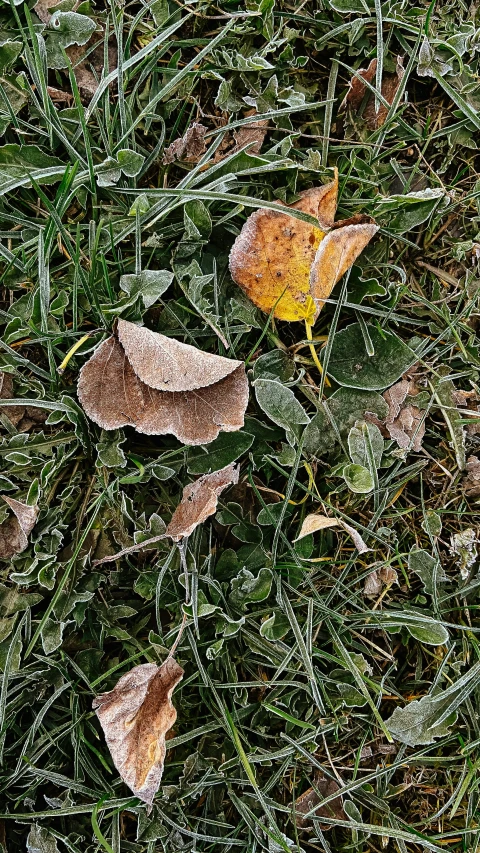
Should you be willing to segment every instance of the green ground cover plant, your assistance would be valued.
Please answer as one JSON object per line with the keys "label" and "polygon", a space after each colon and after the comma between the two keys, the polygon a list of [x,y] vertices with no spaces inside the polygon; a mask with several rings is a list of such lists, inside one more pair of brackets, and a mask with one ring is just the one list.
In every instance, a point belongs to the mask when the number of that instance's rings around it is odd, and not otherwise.
{"label": "green ground cover plant", "polygon": [[[478,172],[480,18],[476,4],[398,0],[261,0],[117,2],[11,0],[0,5],[0,781],[0,850],[4,853],[214,853],[479,851],[480,686],[479,603],[480,389],[479,385],[480,183]],[[106,341],[134,324],[212,355],[236,360],[250,390],[245,414],[232,413],[232,427],[205,443],[184,432],[152,434],[131,416],[105,430],[76,393],[80,371]],[[252,212],[298,202],[302,192],[334,182],[338,171],[338,220],[369,221],[369,242],[319,306],[309,295],[299,323],[262,312],[232,279],[229,251]],[[164,774],[151,808],[123,784],[92,703],[138,665],[162,665],[173,645],[182,676],[171,697],[178,716],[167,735]],[[182,533],[167,527],[189,484],[229,466],[233,473],[205,514]],[[297,208],[286,222],[316,224]],[[110,397],[125,393],[122,383],[109,382]]]}

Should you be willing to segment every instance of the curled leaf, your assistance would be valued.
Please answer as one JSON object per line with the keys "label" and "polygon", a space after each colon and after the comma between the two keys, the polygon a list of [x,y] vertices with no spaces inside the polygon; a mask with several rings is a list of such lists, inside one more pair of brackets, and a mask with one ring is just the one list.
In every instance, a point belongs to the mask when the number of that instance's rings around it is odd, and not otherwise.
{"label": "curled leaf", "polygon": [[320,244],[312,265],[310,277],[310,291],[319,312],[323,308],[322,299],[328,298],[335,285],[358,257],[378,230],[378,226],[371,221],[358,224],[349,224],[331,231]]}
{"label": "curled leaf", "polygon": [[28,536],[34,527],[38,513],[38,507],[28,505],[8,496],[1,496],[15,515],[7,519],[0,525],[0,559],[8,559],[14,555],[23,552],[26,548],[28,544]]}
{"label": "curled leaf", "polygon": [[165,736],[175,722],[177,714],[171,700],[173,690],[183,676],[183,670],[173,658],[167,658],[160,668],[154,663],[136,666],[120,679],[113,690],[96,697],[93,704],[102,727],[114,764],[123,780],[137,797],[150,805],[160,785],[163,772],[166,751]]}
{"label": "curled leaf", "polygon": [[238,465],[232,463],[224,468],[211,474],[206,474],[184,488],[181,502],[176,509],[166,530],[166,535],[176,541],[188,536],[192,533],[194,529],[216,511],[218,496],[230,485],[238,483],[239,470]]}
{"label": "curled leaf", "polygon": [[195,445],[208,443],[217,437],[221,430],[229,432],[238,430],[243,426],[248,397],[248,384],[243,363],[203,352],[191,346],[127,322],[120,320],[115,334],[100,345],[94,354],[81,370],[78,385],[79,400],[88,416],[103,429],[112,430],[128,425],[145,434],[172,434],[185,444]]}
{"label": "curled leaf", "polygon": [[317,531],[332,527],[339,526],[339,521],[335,518],[329,518],[322,515],[310,514],[305,517],[299,534],[295,540],[292,540],[295,542]]}

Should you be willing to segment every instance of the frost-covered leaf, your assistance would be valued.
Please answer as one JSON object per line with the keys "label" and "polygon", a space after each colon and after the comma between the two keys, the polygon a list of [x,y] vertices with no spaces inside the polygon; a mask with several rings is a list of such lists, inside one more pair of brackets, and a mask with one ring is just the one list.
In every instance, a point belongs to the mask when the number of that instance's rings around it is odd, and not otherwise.
{"label": "frost-covered leaf", "polygon": [[171,271],[165,270],[145,270],[137,274],[126,274],[120,277],[120,286],[123,291],[132,297],[140,295],[142,299],[144,307],[149,308],[160,298],[173,281],[174,275]]}
{"label": "frost-covered leaf", "polygon": [[367,494],[374,490],[374,481],[371,472],[364,466],[352,463],[347,465],[343,468],[342,475],[351,491],[361,494]]}
{"label": "frost-covered leaf", "polygon": [[257,401],[260,407],[273,422],[286,430],[290,443],[294,443],[294,439],[298,432],[298,426],[309,423],[309,417],[291,389],[274,380],[260,379],[255,382],[255,389]]}
{"label": "frost-covered leaf", "polygon": [[384,329],[380,331],[376,326],[369,326],[368,331],[374,350],[373,356],[367,352],[363,333],[360,325],[355,323],[338,332],[334,339],[327,371],[340,385],[363,390],[381,390],[393,384],[416,360],[415,352],[410,348],[396,335]]}
{"label": "frost-covered leaf", "polygon": [[67,63],[62,50],[72,45],[83,45],[87,43],[97,28],[96,23],[90,18],[72,11],[65,12],[60,11],[53,13],[48,25],[45,42],[46,46],[48,67],[54,69],[67,68]]}
{"label": "frost-covered leaf", "polygon": [[408,568],[419,576],[422,582],[424,590],[427,594],[434,595],[437,584],[446,582],[448,579],[439,560],[434,558],[426,551],[422,549],[415,549],[410,552],[408,559]]}

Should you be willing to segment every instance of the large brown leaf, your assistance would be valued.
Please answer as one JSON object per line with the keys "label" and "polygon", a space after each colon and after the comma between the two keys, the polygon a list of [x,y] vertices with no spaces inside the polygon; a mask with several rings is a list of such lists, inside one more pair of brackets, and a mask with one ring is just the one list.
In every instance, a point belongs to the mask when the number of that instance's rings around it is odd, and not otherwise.
{"label": "large brown leaf", "polygon": [[[313,821],[311,817],[335,819],[342,821],[346,820],[346,815],[343,808],[343,799],[341,795],[333,799],[323,807],[322,802],[322,798],[326,798],[334,794],[339,790],[339,786],[334,780],[319,776],[315,781],[315,788],[310,788],[301,795],[295,802],[295,822],[298,829],[308,831],[313,829]],[[315,808],[314,814],[310,817],[302,817],[307,814]],[[327,824],[323,828],[331,828],[332,824]]]}
{"label": "large brown leaf", "polygon": [[[190,346],[168,338],[149,331],[144,348],[135,344],[138,327],[121,320],[118,331],[122,336],[122,342],[114,335],[102,344],[81,370],[78,385],[79,399],[88,416],[104,429],[110,430],[129,425],[133,426],[138,432],[151,435],[172,434],[185,444],[195,445],[208,443],[217,437],[220,431],[236,431],[244,425],[244,414],[248,401],[248,384],[243,363],[204,353]],[[156,384],[177,389],[183,385],[193,385],[193,390],[163,391],[141,380],[136,370]],[[203,368],[203,386],[199,386],[201,368]],[[121,343],[126,342],[127,351]]]}
{"label": "large brown leaf", "polygon": [[166,752],[165,737],[175,722],[177,714],[171,700],[172,692],[183,676],[183,670],[173,658],[167,658],[160,668],[155,664],[143,664],[135,667],[120,679],[113,691],[97,696],[93,703],[104,733],[114,764],[123,780],[137,797],[150,805],[160,785]]}
{"label": "large brown leaf", "polygon": [[202,476],[196,481],[188,485],[184,488],[181,501],[174,513],[165,534],[176,541],[188,536],[192,533],[194,529],[216,511],[218,497],[225,488],[238,482],[239,470],[238,465],[232,463],[221,470]]}
{"label": "large brown leaf", "polygon": [[14,554],[18,554],[25,550],[28,544],[28,536],[34,527],[38,513],[38,507],[28,505],[8,496],[1,496],[15,514],[4,521],[0,526],[0,559],[10,559]]}
{"label": "large brown leaf", "polygon": [[291,208],[310,214],[318,220],[318,227],[288,216],[288,206],[279,204],[279,210],[259,209],[249,216],[233,246],[230,255],[230,270],[233,278],[252,301],[265,313],[269,313],[275,306],[274,317],[289,321],[303,320],[305,316],[305,304],[309,291],[309,281],[310,269],[317,250],[328,229],[333,225],[337,202],[338,182],[337,176],[334,181],[328,185],[307,190]]}
{"label": "large brown leaf", "polygon": [[[367,87],[363,81],[372,83],[376,74],[377,59],[372,59],[367,69],[359,69],[358,76],[352,77],[349,90],[339,109],[341,114],[348,106],[353,113],[358,111],[367,92]],[[375,98],[372,92],[368,89],[368,98],[363,114],[363,118],[369,130],[376,130],[384,124],[389,111],[387,106],[380,104],[376,112]],[[381,93],[386,102],[391,105],[405,73],[402,57],[397,56],[396,67],[394,74],[385,74],[382,79]]]}

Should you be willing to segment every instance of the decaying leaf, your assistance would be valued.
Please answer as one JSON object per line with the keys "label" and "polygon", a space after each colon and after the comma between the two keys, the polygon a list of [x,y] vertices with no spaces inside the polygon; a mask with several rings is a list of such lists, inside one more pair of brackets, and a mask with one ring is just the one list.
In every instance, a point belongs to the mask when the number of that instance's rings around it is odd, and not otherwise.
{"label": "decaying leaf", "polygon": [[218,496],[230,485],[238,483],[239,467],[235,463],[231,464],[220,470],[203,476],[193,483],[188,485],[184,488],[181,501],[174,513],[165,534],[176,541],[188,536],[192,533],[194,529],[216,511]]}
{"label": "decaying leaf", "polygon": [[420,406],[415,405],[417,395],[419,402],[423,402],[418,395],[422,393],[417,381],[416,367],[412,367],[408,372],[403,375],[402,379],[384,392],[383,396],[389,408],[385,419],[381,420],[369,413],[365,416],[369,422],[374,423],[379,427],[385,437],[391,437],[401,449],[411,449],[417,452],[421,450],[423,438],[425,434],[425,415]]}
{"label": "decaying leaf", "polygon": [[[355,218],[327,235],[327,231],[333,228],[338,194],[338,174],[327,186],[313,188],[302,193],[300,200],[289,206],[279,204],[279,210],[259,209],[249,216],[233,246],[230,255],[230,270],[233,278],[255,304],[267,314],[273,310],[276,318],[289,321],[305,320],[307,311],[307,297],[312,296],[316,302],[317,313],[322,307],[318,300],[328,298],[335,284],[357,257],[378,229],[368,217],[360,222]],[[315,217],[318,221],[318,227],[288,216],[289,207]]]}
{"label": "decaying leaf", "polygon": [[292,541],[296,542],[308,535],[320,530],[332,527],[339,526],[339,521],[335,518],[329,518],[322,515],[310,514],[305,517],[298,537]]}
{"label": "decaying leaf", "polygon": [[[249,144],[248,152],[251,154],[259,154],[267,131],[269,122],[267,118],[256,122],[252,122],[238,128],[233,133],[236,151]],[[256,110],[251,110],[244,115],[248,117],[255,114]]]}
{"label": "decaying leaf", "polygon": [[471,456],[467,459],[466,470],[466,475],[463,480],[463,486],[467,495],[471,497],[476,497],[480,495],[480,459],[475,456]]}
{"label": "decaying leaf", "polygon": [[[347,819],[343,807],[343,798],[340,796],[336,797],[324,806],[322,806],[322,800],[336,793],[339,789],[339,785],[334,780],[320,777],[315,780],[315,787],[310,788],[297,798],[294,805],[295,809],[295,822],[298,829],[303,830],[309,830],[313,829],[313,819],[324,818],[335,819],[343,821]],[[309,817],[302,817],[312,811],[315,808],[314,814]],[[331,825],[327,824],[325,828],[331,828]]]}
{"label": "decaying leaf", "polygon": [[[357,72],[360,76],[352,77],[349,90],[338,112],[344,112],[348,106],[354,112],[358,112],[368,88],[363,81],[373,83],[376,73],[377,59],[373,59],[367,69],[361,69]],[[396,67],[394,74],[385,74],[382,80],[381,93],[386,102],[391,106],[405,73],[402,57],[397,56]],[[388,114],[388,109],[384,104],[380,104],[377,113],[375,109],[375,98],[372,92],[368,89],[368,97],[363,116],[368,129],[373,130],[377,129],[383,125]]]}
{"label": "decaying leaf", "polygon": [[453,398],[455,403],[464,416],[466,421],[472,413],[472,419],[465,424],[465,430],[467,435],[471,436],[480,434],[480,398],[476,390],[474,389],[468,391],[460,389],[453,392]]}
{"label": "decaying leaf", "polygon": [[173,658],[168,658],[160,667],[153,663],[136,666],[120,679],[113,690],[96,697],[93,704],[102,727],[114,764],[123,780],[137,797],[148,804],[152,803],[161,781],[166,751],[165,736],[175,722],[177,714],[171,700],[172,692],[183,676],[183,670]]}
{"label": "decaying leaf", "polygon": [[[31,406],[26,407],[22,406],[9,406],[2,409],[3,414],[9,419],[19,432],[26,432],[34,425],[40,423],[44,423],[48,416],[48,412],[39,408]],[[13,380],[11,374],[0,371],[0,399],[11,399],[14,397],[13,388]]]}
{"label": "decaying leaf", "polygon": [[178,160],[188,163],[196,163],[206,151],[205,135],[207,131],[207,127],[195,121],[187,130],[183,137],[176,139],[165,149],[163,157],[163,164],[169,164]]}
{"label": "decaying leaf", "polygon": [[248,401],[248,384],[243,363],[204,352],[193,347],[123,320],[119,320],[115,333],[101,345],[81,370],[78,385],[79,399],[88,416],[104,429],[110,430],[130,425],[143,434],[173,434],[182,442],[190,445],[205,444],[216,438],[221,430],[229,432],[239,430],[244,424],[244,414]]}
{"label": "decaying leaf", "polygon": [[164,533],[130,546],[113,555],[107,555],[100,559],[94,561],[93,565],[114,561],[126,555],[151,546],[168,537],[177,542],[191,534],[195,528],[216,511],[218,497],[228,486],[238,483],[239,471],[238,464],[232,463],[227,466],[210,474],[206,474],[184,488],[181,502],[177,507]]}
{"label": "decaying leaf", "polygon": [[1,495],[3,499],[8,505],[15,515],[5,520],[0,526],[0,559],[9,559],[15,554],[19,554],[25,550],[28,544],[28,536],[34,527],[38,513],[38,507],[28,505],[6,495]]}
{"label": "decaying leaf", "polygon": [[381,593],[384,586],[389,587],[398,582],[398,574],[394,569],[388,566],[384,566],[377,570],[373,570],[366,578],[363,591],[365,596],[375,598]]}
{"label": "decaying leaf", "polygon": [[[89,103],[97,91],[104,69],[105,62],[103,42],[99,42],[92,50],[88,45],[73,45],[65,49],[72,66],[81,97],[83,102]],[[115,37],[109,40],[107,55],[108,68],[105,72],[106,75],[117,68],[118,52]]]}

